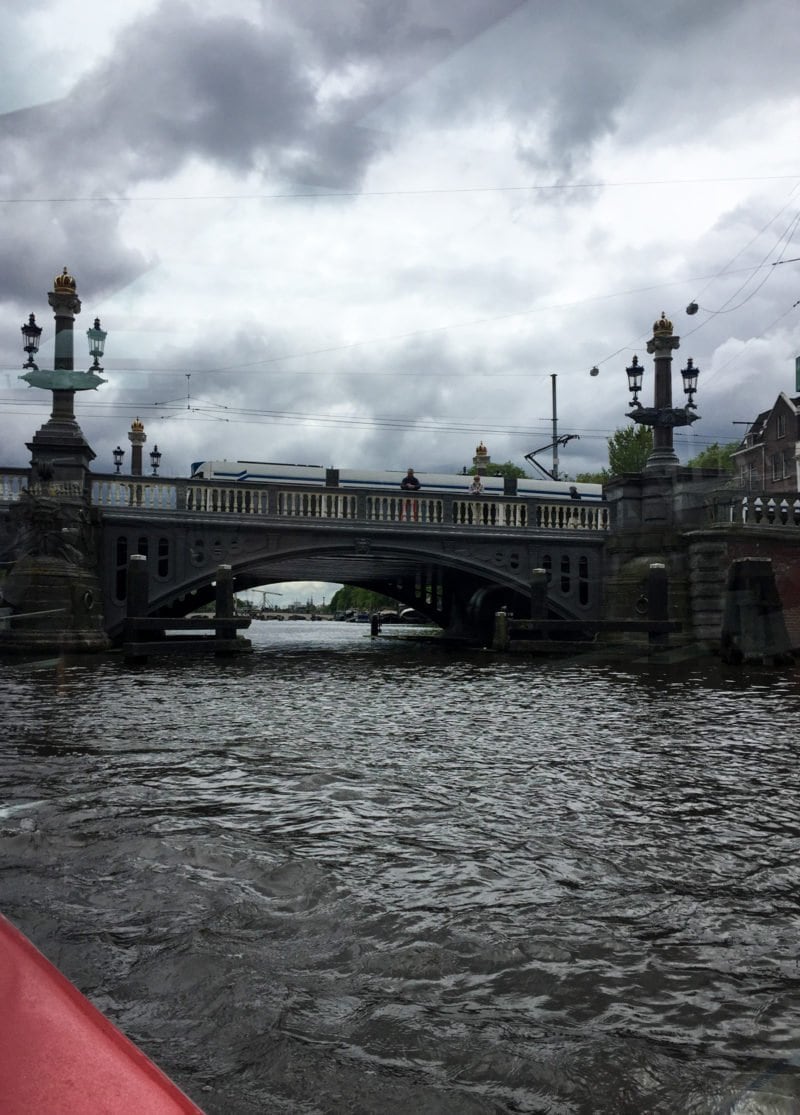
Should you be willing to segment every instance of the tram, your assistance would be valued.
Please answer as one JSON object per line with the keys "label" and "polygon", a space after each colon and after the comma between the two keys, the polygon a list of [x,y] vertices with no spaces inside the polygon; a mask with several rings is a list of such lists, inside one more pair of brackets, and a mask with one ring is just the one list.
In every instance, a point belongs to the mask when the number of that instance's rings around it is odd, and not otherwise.
{"label": "tram", "polygon": [[[346,490],[399,490],[405,471],[376,471],[330,468],[326,466],[245,461],[212,460],[195,462],[191,465],[191,477],[217,481],[224,484],[253,484],[266,483],[316,487],[337,486]],[[515,494],[524,498],[576,500],[599,503],[603,500],[602,485],[594,483],[576,483],[543,479],[518,478]],[[429,492],[467,496],[472,477],[468,475],[415,472],[422,493]],[[485,496],[502,496],[505,492],[504,476],[485,475],[481,477]]]}

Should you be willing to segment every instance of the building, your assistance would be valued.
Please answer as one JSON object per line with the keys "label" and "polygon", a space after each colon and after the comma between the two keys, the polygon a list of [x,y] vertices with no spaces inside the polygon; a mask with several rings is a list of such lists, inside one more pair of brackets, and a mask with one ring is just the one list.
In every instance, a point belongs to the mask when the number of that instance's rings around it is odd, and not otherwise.
{"label": "building", "polygon": [[760,413],[748,429],[740,447],[732,456],[738,482],[746,489],[768,493],[800,492],[800,394],[790,396],[782,391],[771,408]]}

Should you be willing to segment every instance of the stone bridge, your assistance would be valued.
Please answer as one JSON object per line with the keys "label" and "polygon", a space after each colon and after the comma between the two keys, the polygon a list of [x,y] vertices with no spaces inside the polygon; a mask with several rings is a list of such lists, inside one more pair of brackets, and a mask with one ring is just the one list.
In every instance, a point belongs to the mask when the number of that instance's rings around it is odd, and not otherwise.
{"label": "stone bridge", "polygon": [[[129,558],[136,553],[147,556],[149,614],[180,617],[213,600],[219,566],[230,566],[235,591],[291,580],[319,580],[357,585],[380,592],[422,612],[451,634],[488,639],[496,611],[504,607],[520,618],[530,614],[532,569],[548,570],[546,610],[551,618],[595,622],[634,619],[642,614],[647,573],[652,562],[667,566],[670,617],[682,626],[677,642],[718,648],[728,572],[733,562],[752,557],[770,561],[791,646],[800,649],[800,498],[796,492],[770,495],[739,491],[728,479],[683,468],[664,475],[636,475],[609,482],[604,503],[497,496],[410,494],[270,484],[223,484],[208,480],[89,474],[84,485],[65,482],[37,486],[27,469],[0,469],[0,544],[6,569],[20,570],[19,522],[32,519],[15,513],[41,489],[51,505],[76,508],[87,522],[96,559],[95,586],[77,579],[71,607],[94,607],[95,621],[113,642],[120,639],[127,607]],[[51,524],[46,537],[38,539],[37,554],[68,551],[73,528]]]}
{"label": "stone bridge", "polygon": [[[556,499],[551,502],[508,496],[467,498],[449,495],[388,493],[384,490],[349,491],[275,484],[241,485],[211,481],[90,475],[90,506],[96,529],[106,631],[114,639],[120,635],[126,610],[128,558],[136,553],[148,556],[150,614],[181,616],[212,600],[218,566],[230,565],[236,591],[290,580],[318,580],[350,584],[378,591],[420,611],[453,634],[490,634],[494,613],[504,605],[517,614],[528,614],[531,570],[540,567],[551,571],[549,608],[557,617],[598,619],[602,605],[603,550],[610,523],[606,504]],[[8,505],[27,483],[27,470],[4,470],[3,494]]]}

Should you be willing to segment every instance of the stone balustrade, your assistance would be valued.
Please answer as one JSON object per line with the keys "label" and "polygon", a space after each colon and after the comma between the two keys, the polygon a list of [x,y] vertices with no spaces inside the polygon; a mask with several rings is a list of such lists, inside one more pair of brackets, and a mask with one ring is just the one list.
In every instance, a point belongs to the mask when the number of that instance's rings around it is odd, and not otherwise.
{"label": "stone balustrade", "polygon": [[517,529],[608,531],[610,527],[609,509],[603,504],[560,503],[546,504],[512,497],[467,499],[445,495],[390,493],[375,491],[348,492],[341,489],[286,487],[275,485],[221,485],[214,481],[174,481],[170,486],[151,479],[93,484],[93,501],[99,506],[115,507],[132,506],[175,509],[200,514],[226,514],[311,520],[328,520],[372,523]]}
{"label": "stone balustrade", "polygon": [[731,505],[731,522],[739,522],[745,525],[767,525],[796,527],[800,526],[800,497],[793,498],[784,496],[777,498],[765,495],[744,496],[739,503]]}
{"label": "stone balustrade", "polygon": [[[340,489],[224,484],[213,481],[94,474],[91,479],[91,505],[107,510],[171,511],[202,515],[229,514],[264,517],[413,525],[514,529],[610,531],[609,506],[577,501],[543,502],[511,496],[466,498],[451,495],[394,493],[372,490],[353,492]],[[28,482],[28,469],[0,471],[0,502],[14,502]]]}

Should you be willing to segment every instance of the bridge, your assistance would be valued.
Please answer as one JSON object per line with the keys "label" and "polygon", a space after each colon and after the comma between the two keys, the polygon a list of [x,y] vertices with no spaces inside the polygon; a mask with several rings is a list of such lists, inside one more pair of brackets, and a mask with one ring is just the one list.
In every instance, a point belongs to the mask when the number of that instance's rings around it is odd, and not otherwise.
{"label": "bridge", "polygon": [[[231,566],[236,591],[291,580],[322,580],[366,587],[419,610],[451,633],[490,634],[494,614],[501,606],[521,615],[529,608],[531,571],[541,567],[551,572],[550,608],[560,618],[598,619],[602,604],[603,550],[610,526],[608,505],[563,499],[407,494],[368,489],[356,492],[280,484],[222,484],[212,480],[152,478],[89,474],[89,505],[96,532],[105,629],[113,640],[120,636],[126,611],[128,558],[134,553],[148,556],[149,606],[153,615],[184,615],[212,600],[219,565]],[[0,472],[0,515],[9,530],[9,511],[30,487],[28,469]],[[77,499],[82,495],[73,484],[39,484],[41,498]]]}
{"label": "bridge", "polygon": [[[664,314],[654,325],[647,351],[655,354],[655,407],[637,405],[642,370],[635,363],[627,370],[635,405],[628,417],[654,428],[654,448],[642,473],[614,478],[605,486],[603,503],[507,493],[473,496],[343,489],[332,475],[324,487],[142,476],[143,425],[136,420],[131,427],[131,476],[92,472],[93,453],[75,419],[74,395],[102,384],[100,363],[106,335],[97,319],[87,334],[94,363],[87,373],[73,368],[73,326],[81,307],[74,278],[64,269],[47,296],[56,322],[54,369],[40,369],[34,361],[42,331],[32,316],[23,330],[27,382],[52,394],[52,414],[30,441],[30,469],[0,469],[0,547],[6,575],[2,583],[5,616],[0,615],[0,649],[101,649],[120,639],[130,598],[154,619],[182,617],[214,598],[217,581],[239,591],[281,581],[315,579],[365,586],[422,612],[453,635],[487,640],[496,613],[503,609],[558,625],[563,620],[597,630],[603,621],[630,623],[647,611],[648,574],[664,586],[665,620],[684,642],[719,648],[722,634],[731,646],[739,637],[727,615],[732,598],[751,645],[800,648],[800,494],[741,492],[726,473],[680,467],[672,442],[672,426],[695,422],[696,371],[690,363],[682,373],[690,400],[683,408],[671,407],[671,354],[680,344]],[[129,594],[130,567],[140,570],[145,556],[147,577]],[[760,562],[762,581],[750,588],[748,577]]]}
{"label": "bridge", "polygon": [[[665,563],[669,574],[669,619],[681,621],[682,634],[674,641],[719,647],[727,575],[733,563],[751,557],[772,562],[782,615],[792,648],[800,648],[800,494],[743,492],[726,476],[689,469],[619,478],[606,486],[604,503],[495,496],[388,493],[384,490],[349,491],[278,484],[224,484],[211,480],[86,473],[82,481],[41,481],[28,469],[0,468],[0,548],[11,574],[2,585],[6,601],[18,612],[27,606],[14,599],[15,583],[38,576],[43,618],[29,621],[52,640],[52,614],[72,609],[73,628],[94,624],[112,644],[121,640],[127,608],[129,560],[135,554],[147,556],[149,615],[181,617],[213,601],[220,567],[229,567],[235,592],[290,580],[320,580],[358,585],[386,595],[420,611],[453,636],[488,642],[495,614],[504,608],[517,617],[530,615],[533,570],[547,571],[546,614],[554,620],[584,621],[588,632],[608,618],[635,619],[644,615],[647,574],[652,562]],[[51,565],[67,557],[69,589],[50,587]],[[35,559],[24,556],[31,548],[21,536],[38,522],[40,505],[45,505],[44,524],[34,541]],[[93,554],[94,568],[71,565],[74,540],[83,554]]]}

